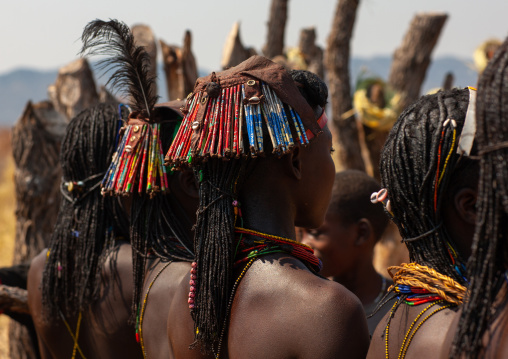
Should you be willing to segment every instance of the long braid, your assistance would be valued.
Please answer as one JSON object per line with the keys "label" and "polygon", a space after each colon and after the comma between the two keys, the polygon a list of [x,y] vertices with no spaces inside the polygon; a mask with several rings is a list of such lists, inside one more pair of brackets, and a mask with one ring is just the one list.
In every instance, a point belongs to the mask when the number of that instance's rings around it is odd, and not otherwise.
{"label": "long braid", "polygon": [[[477,358],[482,355],[485,340],[484,336],[488,328],[498,316],[499,312],[505,309],[508,302],[508,292],[501,298],[497,298],[501,286],[505,280],[505,273],[507,261],[507,253],[506,240],[508,212],[508,168],[505,161],[508,155],[508,147],[502,146],[497,150],[495,146],[508,140],[508,124],[506,120],[508,113],[508,40],[502,45],[481,76],[478,86],[477,115],[477,143],[481,155],[479,191],[477,207],[477,225],[470,259],[467,266],[471,281],[469,297],[464,306],[452,346],[451,357]],[[493,348],[497,343],[492,343]]]}
{"label": "long braid", "polygon": [[235,197],[232,186],[239,177],[243,162],[239,160],[233,160],[225,162],[221,159],[211,159],[197,168],[197,175],[199,182],[199,191],[200,199],[196,229],[196,237],[195,246],[197,267],[196,306],[200,310],[193,310],[192,315],[195,323],[196,335],[196,341],[204,344],[203,349],[207,351],[211,350],[216,343],[226,314],[226,309],[232,285],[232,276],[234,255],[232,246],[234,237],[234,211],[232,203]]}
{"label": "long braid", "polygon": [[[227,160],[212,157],[194,167],[196,178],[199,184],[199,193],[200,201],[198,211],[194,244],[196,259],[195,307],[192,311],[192,315],[195,325],[195,341],[190,347],[200,346],[202,352],[212,352],[216,349],[227,314],[227,308],[233,284],[233,272],[234,250],[233,246],[235,221],[233,202],[240,197],[243,182],[248,173],[247,169],[252,170],[260,159],[243,158]],[[291,71],[292,79],[302,85],[298,90],[313,109],[318,106],[325,107],[327,97],[327,87],[316,75],[306,71]],[[265,142],[266,153],[270,153],[271,145],[267,129],[263,127]],[[243,132],[244,142],[248,141],[246,132]]]}
{"label": "long braid", "polygon": [[[144,283],[147,256],[150,252],[163,260],[182,261],[190,262],[194,260],[193,247],[193,241],[189,234],[188,229],[191,225],[184,211],[172,193],[160,193],[154,196],[147,193],[141,193],[132,195],[130,237],[133,253],[134,296],[133,305],[133,314],[137,313],[140,305],[141,293]],[[161,123],[161,142],[163,151],[167,151],[172,141],[177,121]],[[158,108],[156,110],[165,111]]]}
{"label": "long braid", "polygon": [[454,182],[459,181],[464,170],[470,171],[475,162],[456,153],[457,144],[463,125],[469,101],[469,91],[456,89],[424,97],[406,109],[401,115],[391,131],[382,151],[380,168],[383,186],[387,188],[391,205],[391,217],[397,226],[403,239],[415,238],[429,232],[424,238],[406,242],[411,261],[430,267],[464,285],[466,284],[465,273],[460,256],[456,257],[456,264],[449,253],[455,245],[442,224],[443,219],[441,213],[444,201],[453,193]]}
{"label": "long braid", "polygon": [[42,293],[45,316],[49,319],[59,318],[58,311],[63,310],[68,315],[74,315],[88,307],[97,297],[99,290],[100,270],[108,251],[115,244],[115,238],[126,236],[128,225],[127,220],[119,203],[116,198],[105,198],[101,196],[99,184],[113,154],[115,137],[118,130],[117,106],[102,104],[82,112],[69,123],[61,148],[60,161],[63,172],[63,182],[74,182],[75,189],[69,188],[62,182],[62,199],[54,232],[51,241],[48,256],[43,275]]}

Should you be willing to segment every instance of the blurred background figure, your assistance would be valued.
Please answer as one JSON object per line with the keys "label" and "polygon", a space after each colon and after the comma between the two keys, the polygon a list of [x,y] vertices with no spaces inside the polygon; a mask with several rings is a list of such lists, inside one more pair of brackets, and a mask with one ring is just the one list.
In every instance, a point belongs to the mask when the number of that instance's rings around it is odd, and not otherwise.
{"label": "blurred background figure", "polygon": [[[323,225],[315,230],[301,230],[302,242],[312,247],[316,256],[322,260],[323,268],[320,274],[341,284],[354,293],[361,301],[367,317],[374,313],[392,282],[384,277],[376,271],[373,265],[373,259],[374,247],[383,234],[388,223],[388,218],[385,214],[382,206],[377,206],[370,202],[370,197],[372,193],[380,190],[380,184],[373,178],[361,171],[355,170],[346,170],[336,174],[331,200]],[[389,309],[391,305],[385,305],[368,320],[369,331],[371,335],[380,320]]]}

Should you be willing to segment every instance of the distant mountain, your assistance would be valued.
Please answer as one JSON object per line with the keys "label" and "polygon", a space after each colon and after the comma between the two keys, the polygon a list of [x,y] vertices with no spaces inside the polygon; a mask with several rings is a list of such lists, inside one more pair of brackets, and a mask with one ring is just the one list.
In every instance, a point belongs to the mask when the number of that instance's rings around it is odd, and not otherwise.
{"label": "distant mountain", "polygon": [[[426,93],[430,90],[436,88],[441,87],[447,72],[452,72],[455,78],[454,85],[457,87],[476,86],[478,73],[473,68],[472,62],[455,57],[441,57],[433,60],[427,72],[427,76],[422,87],[422,94]],[[389,74],[392,59],[388,56],[379,56],[370,58],[353,58],[351,62],[351,81],[353,86],[355,85],[359,75],[363,73],[378,76],[386,80]]]}
{"label": "distant mountain", "polygon": [[[45,71],[40,71],[29,69],[20,69],[0,75],[0,107],[2,114],[0,118],[0,126],[12,126],[20,116],[27,101],[37,102],[47,99],[47,87],[55,82],[59,70]],[[440,87],[447,72],[452,71],[455,76],[455,87],[476,86],[477,74],[466,61],[455,57],[442,57],[436,59],[432,62],[422,89],[424,93],[436,87]],[[391,56],[379,56],[370,58],[353,58],[351,64],[351,82],[354,87],[360,73],[372,74],[386,79],[390,70]],[[167,91],[161,66],[160,68],[158,86],[162,102],[167,100]],[[98,85],[103,84],[106,77],[97,79]],[[207,75],[208,71],[200,68],[200,75]]]}

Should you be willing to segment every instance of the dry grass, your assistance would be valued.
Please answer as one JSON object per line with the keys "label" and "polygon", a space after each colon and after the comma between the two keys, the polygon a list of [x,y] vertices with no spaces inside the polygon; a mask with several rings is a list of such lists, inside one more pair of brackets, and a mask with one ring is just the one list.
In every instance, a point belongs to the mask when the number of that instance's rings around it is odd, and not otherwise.
{"label": "dry grass", "polygon": [[[10,130],[4,129],[0,129],[0,266],[12,266],[15,232],[15,200],[14,175],[14,163],[10,147]],[[9,358],[8,337],[8,326],[10,319],[4,315],[0,315],[0,358]]]}

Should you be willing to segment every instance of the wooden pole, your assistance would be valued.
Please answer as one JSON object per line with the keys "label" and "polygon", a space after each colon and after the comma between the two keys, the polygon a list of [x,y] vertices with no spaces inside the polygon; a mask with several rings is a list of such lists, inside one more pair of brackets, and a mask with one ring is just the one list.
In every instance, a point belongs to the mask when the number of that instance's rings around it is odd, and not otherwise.
{"label": "wooden pole", "polygon": [[[403,109],[419,98],[422,84],[425,78],[427,70],[431,60],[431,54],[436,44],[442,29],[447,18],[447,14],[417,14],[413,19],[400,47],[395,51],[389,77],[389,83],[391,87],[402,94],[400,108]],[[379,166],[381,151],[388,135],[390,131],[380,131],[363,126],[365,134],[365,141],[368,149],[370,161],[372,165],[372,175],[378,180],[380,180],[380,173]]]}
{"label": "wooden pole", "polygon": [[336,147],[337,153],[336,162],[338,169],[356,169],[364,171],[365,167],[361,154],[361,148],[359,143],[357,126],[354,114],[352,110],[352,104],[349,69],[350,43],[357,10],[359,4],[359,0],[339,0],[337,6],[330,34],[328,38],[327,50],[325,54],[325,64],[328,76],[329,87],[332,111],[332,122],[337,132],[336,141]]}
{"label": "wooden pole", "polygon": [[190,31],[187,30],[184,37],[184,44],[182,48],[172,45],[166,44],[163,40],[159,40],[163,57],[163,62],[168,92],[168,96],[170,100],[183,99],[193,90],[195,82],[198,78],[198,74],[196,61],[191,49],[192,41],[192,37]]}
{"label": "wooden pole", "polygon": [[55,110],[61,113],[69,120],[85,109],[97,103],[99,98],[97,93],[96,86],[91,69],[86,59],[78,59],[60,69],[56,81],[54,85],[49,86],[48,91],[48,95],[53,105]]}
{"label": "wooden pole", "polygon": [[302,54],[307,65],[307,70],[317,74],[320,78],[324,79],[324,68],[323,59],[324,53],[322,48],[316,45],[316,32],[314,27],[301,30],[299,42],[299,49]]}
{"label": "wooden pole", "polygon": [[265,45],[263,48],[263,55],[270,58],[283,54],[284,44],[285,27],[287,18],[288,0],[272,0],[270,10],[267,34],[267,40]]}
{"label": "wooden pole", "polygon": [[400,92],[403,96],[402,104],[403,108],[416,100],[420,96],[421,86],[425,78],[427,69],[430,63],[432,52],[438,40],[448,15],[440,13],[424,13],[415,15],[411,22],[408,30],[399,48],[394,52],[392,64],[388,81],[392,88]]}
{"label": "wooden pole", "polygon": [[149,26],[141,24],[138,24],[131,27],[131,30],[133,34],[135,43],[138,46],[143,46],[150,57],[150,73],[153,77],[157,75],[157,48],[156,43],[155,36],[153,32]]}
{"label": "wooden pole", "polygon": [[0,310],[5,311],[9,311],[24,314],[29,314],[27,299],[27,290],[16,287],[13,287],[5,285],[0,285]]}
{"label": "wooden pole", "polygon": [[240,22],[235,22],[226,40],[223,50],[221,65],[222,69],[226,69],[237,65],[244,61],[256,53],[252,48],[245,48],[241,41],[240,34]]}

